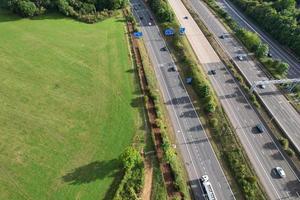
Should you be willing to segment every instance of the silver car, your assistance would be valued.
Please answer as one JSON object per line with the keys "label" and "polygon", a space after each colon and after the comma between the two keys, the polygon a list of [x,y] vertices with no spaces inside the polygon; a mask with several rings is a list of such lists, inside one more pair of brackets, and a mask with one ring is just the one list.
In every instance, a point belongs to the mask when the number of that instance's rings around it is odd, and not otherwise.
{"label": "silver car", "polygon": [[285,172],[284,171],[281,167],[276,167],[275,169],[278,174],[281,178],[285,178],[286,176]]}

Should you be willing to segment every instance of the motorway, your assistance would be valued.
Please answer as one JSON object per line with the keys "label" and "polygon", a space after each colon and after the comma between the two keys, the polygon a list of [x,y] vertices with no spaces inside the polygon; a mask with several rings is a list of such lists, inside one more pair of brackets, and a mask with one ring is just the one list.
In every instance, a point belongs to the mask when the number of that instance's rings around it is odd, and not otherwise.
{"label": "motorway", "polygon": [[[250,84],[254,84],[254,81],[264,80],[268,80],[268,78],[258,65],[248,56],[245,61],[241,61],[236,58],[237,54],[247,54],[240,43],[234,38],[230,36],[224,39],[221,39],[218,37],[225,33],[230,35],[226,29],[210,11],[202,1],[198,0],[189,0],[190,4],[193,8],[200,18],[205,24],[212,34],[213,33],[216,39],[223,48],[228,55],[236,64],[239,68],[243,75]],[[296,149],[300,152],[300,117],[296,110],[293,107],[274,85],[268,85],[264,90],[258,89],[256,91],[267,109],[273,117],[274,121],[278,124],[286,135],[292,142]]]}
{"label": "motorway", "polygon": [[257,33],[263,41],[269,45],[270,51],[274,58],[276,58],[284,61],[288,63],[290,67],[288,73],[288,77],[291,78],[299,78],[300,76],[300,63],[295,56],[291,54],[283,48],[281,46],[278,42],[273,40],[270,36],[259,29],[257,25],[256,25],[252,22],[235,7],[230,1],[226,0],[217,0],[218,5],[226,11],[240,26]]}
{"label": "motorway", "polygon": [[180,149],[181,157],[183,158],[185,167],[188,174],[189,182],[195,199],[204,199],[201,185],[199,178],[204,175],[208,175],[214,189],[217,199],[231,200],[235,198],[228,183],[220,165],[200,121],[178,72],[170,70],[175,64],[168,50],[162,52],[161,48],[166,47],[166,45],[160,33],[158,28],[150,18],[154,18],[142,0],[132,0],[131,3],[133,12],[141,27],[143,34],[143,39],[145,43],[148,54],[154,67],[155,74],[157,78],[163,98],[165,104],[167,108],[176,138],[177,142],[176,147]]}
{"label": "motorway", "polygon": [[[182,26],[186,28],[186,35],[195,53],[204,69],[208,74],[208,77],[211,82],[226,113],[235,129],[238,136],[256,172],[270,199],[300,199],[300,186],[299,179],[294,171],[282,154],[280,149],[271,136],[270,133],[265,124],[260,118],[258,114],[248,101],[240,89],[239,86],[225,65],[221,61],[189,13],[180,0],[167,0],[175,12],[178,20]],[[287,175],[284,179],[279,178],[273,169],[278,166],[282,167],[285,171]],[[255,127],[258,124],[264,124],[264,133],[258,133]],[[200,13],[211,19],[209,15],[201,10]],[[217,74],[213,75],[208,72],[215,69]],[[198,0],[192,0],[191,3],[196,2],[197,5]],[[183,18],[188,15],[188,20]]]}

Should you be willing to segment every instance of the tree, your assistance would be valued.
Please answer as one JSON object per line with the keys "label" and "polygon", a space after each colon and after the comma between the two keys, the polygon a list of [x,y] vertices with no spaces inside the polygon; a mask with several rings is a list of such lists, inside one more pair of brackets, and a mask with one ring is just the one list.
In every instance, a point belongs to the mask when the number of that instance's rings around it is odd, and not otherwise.
{"label": "tree", "polygon": [[38,11],[38,10],[36,6],[33,2],[27,1],[19,1],[17,5],[17,9],[22,16],[27,17],[31,17],[35,15]]}
{"label": "tree", "polygon": [[285,10],[286,9],[294,9],[296,5],[296,4],[295,0],[276,0],[273,5],[274,5],[275,9],[280,12],[281,11]]}
{"label": "tree", "polygon": [[269,51],[269,47],[268,45],[264,43],[260,43],[260,44],[257,49],[255,53],[257,57],[261,58],[262,57],[267,55]]}
{"label": "tree", "polygon": [[277,65],[276,70],[280,75],[282,75],[286,74],[289,68],[289,65],[288,64],[284,62],[281,62]]}
{"label": "tree", "polygon": [[135,166],[135,165],[143,163],[142,158],[138,151],[132,147],[129,147],[124,150],[124,152],[120,155],[120,159],[123,164],[123,166],[126,170],[130,169]]}

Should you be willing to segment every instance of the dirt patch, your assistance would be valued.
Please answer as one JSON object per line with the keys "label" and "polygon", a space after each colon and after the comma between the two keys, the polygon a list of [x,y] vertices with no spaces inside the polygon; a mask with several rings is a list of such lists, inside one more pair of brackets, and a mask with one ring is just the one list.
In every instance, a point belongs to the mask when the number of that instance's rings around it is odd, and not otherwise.
{"label": "dirt patch", "polygon": [[151,198],[152,185],[153,177],[153,169],[151,156],[149,155],[150,156],[146,156],[144,161],[145,167],[145,176],[144,185],[141,197],[141,199],[146,200],[150,200]]}

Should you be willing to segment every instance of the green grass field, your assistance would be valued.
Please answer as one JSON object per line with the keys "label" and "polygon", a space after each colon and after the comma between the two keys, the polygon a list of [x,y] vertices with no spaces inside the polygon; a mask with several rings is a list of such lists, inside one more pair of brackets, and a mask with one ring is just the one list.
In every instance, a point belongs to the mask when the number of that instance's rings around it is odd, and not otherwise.
{"label": "green grass field", "polygon": [[0,164],[0,199],[6,200],[27,199],[40,200],[111,199],[120,178],[120,163],[116,160],[125,147],[131,144],[134,134],[143,130],[143,120],[140,113],[138,97],[139,93],[135,80],[126,39],[124,22],[120,19],[114,18],[92,25],[82,23],[53,14],[31,20],[27,19],[21,19],[0,11]]}

